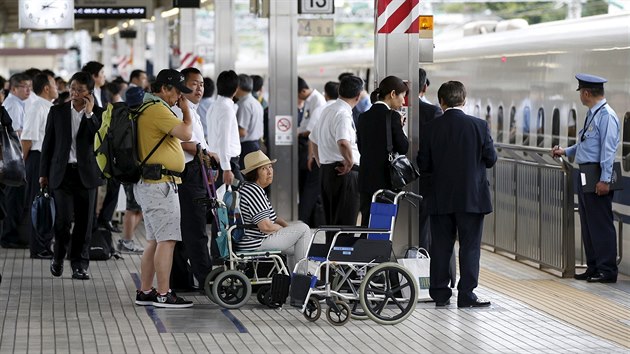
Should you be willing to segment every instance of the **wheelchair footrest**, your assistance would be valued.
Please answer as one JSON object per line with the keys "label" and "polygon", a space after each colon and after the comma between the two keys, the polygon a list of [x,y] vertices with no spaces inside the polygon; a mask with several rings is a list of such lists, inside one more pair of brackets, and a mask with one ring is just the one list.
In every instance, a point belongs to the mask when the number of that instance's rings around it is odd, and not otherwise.
{"label": "wheelchair footrest", "polygon": [[314,287],[318,277],[314,276],[301,274],[296,274],[294,273],[291,281],[290,294],[290,305],[296,307],[302,307],[306,300],[306,297],[310,289],[310,288]]}

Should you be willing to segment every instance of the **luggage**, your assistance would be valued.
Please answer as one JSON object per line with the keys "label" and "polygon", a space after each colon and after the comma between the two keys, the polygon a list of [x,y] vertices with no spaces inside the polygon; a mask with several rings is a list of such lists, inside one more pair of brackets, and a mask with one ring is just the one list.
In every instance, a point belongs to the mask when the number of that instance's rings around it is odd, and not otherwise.
{"label": "luggage", "polygon": [[55,205],[53,197],[49,193],[47,187],[44,187],[35,198],[31,207],[31,218],[33,227],[39,236],[44,236],[53,232],[56,213]]}
{"label": "luggage", "polygon": [[108,230],[99,228],[93,231],[90,243],[89,252],[89,260],[109,260],[112,256],[118,259],[122,258],[118,253],[114,247],[111,232]]}
{"label": "luggage", "polygon": [[[17,133],[13,130],[11,126],[5,125],[0,125],[0,184],[16,187],[21,186],[26,184],[26,170],[22,154],[22,148]],[[3,107],[1,111],[6,112]]]}

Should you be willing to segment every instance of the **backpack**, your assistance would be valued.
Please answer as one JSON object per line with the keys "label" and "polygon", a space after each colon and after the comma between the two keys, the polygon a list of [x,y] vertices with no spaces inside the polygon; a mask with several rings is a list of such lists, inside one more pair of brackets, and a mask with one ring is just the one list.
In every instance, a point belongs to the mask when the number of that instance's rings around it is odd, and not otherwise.
{"label": "backpack", "polygon": [[89,252],[89,260],[108,260],[113,256],[117,259],[121,258],[117,251],[115,249],[113,244],[112,235],[109,230],[99,228],[93,231],[90,243]]}
{"label": "backpack", "polygon": [[161,139],[141,163],[139,159],[137,143],[137,121],[142,112],[150,106],[159,102],[158,100],[144,102],[139,108],[132,109],[124,102],[110,103],[102,116],[102,123],[95,136],[94,149],[98,166],[106,178],[114,179],[122,183],[136,183],[140,180],[142,167],[164,140],[168,134]]}
{"label": "backpack", "polygon": [[[230,227],[236,225],[244,225],[240,210],[240,194],[237,187],[230,187],[228,186],[224,195],[223,200],[227,209],[228,222]],[[241,240],[245,233],[245,229],[238,228],[233,230],[232,235],[232,239],[237,242]]]}

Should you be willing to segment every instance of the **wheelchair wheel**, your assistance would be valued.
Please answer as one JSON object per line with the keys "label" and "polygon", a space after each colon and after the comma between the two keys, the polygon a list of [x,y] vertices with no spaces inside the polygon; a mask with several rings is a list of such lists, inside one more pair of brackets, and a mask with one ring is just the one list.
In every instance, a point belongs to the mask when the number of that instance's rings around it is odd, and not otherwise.
{"label": "wheelchair wheel", "polygon": [[350,319],[351,310],[349,305],[343,301],[338,300],[334,302],[338,306],[338,311],[331,307],[327,308],[326,315],[327,319],[332,325],[339,326],[345,325]]}
{"label": "wheelchair wheel", "polygon": [[204,282],[204,290],[207,297],[213,302],[215,302],[212,292],[212,286],[214,281],[218,274],[219,274],[225,271],[225,267],[224,266],[220,266],[220,267],[212,269],[208,274]]}
{"label": "wheelchair wheel", "polygon": [[335,273],[332,278],[331,290],[339,292],[355,295],[356,300],[349,300],[348,302],[351,309],[351,319],[362,320],[368,319],[368,317],[363,310],[358,299],[357,288],[353,291],[353,288],[346,283],[351,280],[347,278],[346,282],[341,282],[342,278],[340,274]]}
{"label": "wheelchair wheel", "polygon": [[417,300],[417,284],[413,275],[407,269],[396,263],[387,262],[379,265],[371,269],[366,275],[362,283],[359,291],[359,295],[361,306],[369,318],[380,324],[385,324],[389,325],[396,324],[401,322],[411,315],[416,306]]}
{"label": "wheelchair wheel", "polygon": [[235,270],[230,270],[221,273],[217,276],[212,285],[212,292],[215,303],[225,308],[232,309],[238,308],[245,304],[251,295],[252,290],[250,281],[245,274]]}
{"label": "wheelchair wheel", "polygon": [[269,285],[263,285],[261,286],[260,286],[257,292],[257,299],[260,304],[268,306],[268,294],[271,290],[271,286]]}
{"label": "wheelchair wheel", "polygon": [[305,310],[303,314],[307,321],[311,322],[315,322],[321,315],[322,310],[321,305],[319,301],[316,297],[312,296],[308,299]]}

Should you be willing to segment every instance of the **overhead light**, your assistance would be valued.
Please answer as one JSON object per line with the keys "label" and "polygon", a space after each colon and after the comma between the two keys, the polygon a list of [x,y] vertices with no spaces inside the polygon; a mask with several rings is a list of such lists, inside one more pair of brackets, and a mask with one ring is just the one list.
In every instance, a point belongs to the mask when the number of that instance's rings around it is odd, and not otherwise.
{"label": "overhead light", "polygon": [[104,38],[104,34],[103,33],[99,33],[98,37],[102,39]]}
{"label": "overhead light", "polygon": [[132,26],[133,26],[135,22],[132,18],[129,22],[129,25]]}
{"label": "overhead light", "polygon": [[121,30],[117,27],[114,27],[112,28],[108,30],[107,29],[107,34],[112,35],[116,34]]}
{"label": "overhead light", "polygon": [[161,17],[163,18],[167,18],[173,16],[178,15],[180,10],[178,9],[180,8],[174,8],[169,10],[161,12]]}
{"label": "overhead light", "polygon": [[126,22],[125,21],[122,25],[123,28],[128,28],[129,26],[130,25]]}
{"label": "overhead light", "polygon": [[156,17],[155,19],[155,16],[151,16],[150,21],[155,21]]}

